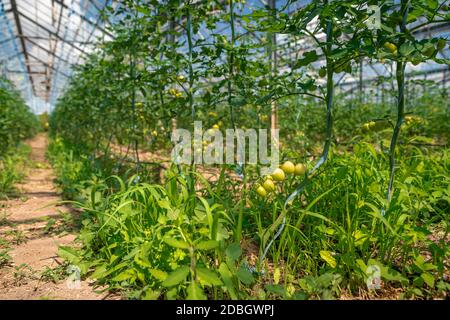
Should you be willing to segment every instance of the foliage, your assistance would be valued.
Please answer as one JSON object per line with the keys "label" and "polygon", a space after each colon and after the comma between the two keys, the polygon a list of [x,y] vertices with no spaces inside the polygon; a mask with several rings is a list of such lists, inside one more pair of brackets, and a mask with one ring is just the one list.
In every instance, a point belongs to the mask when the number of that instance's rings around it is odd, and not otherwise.
{"label": "foliage", "polygon": [[119,178],[114,176],[120,186],[119,190],[112,190],[103,182],[93,184],[90,188],[90,198],[83,204],[78,205],[91,215],[83,221],[83,229],[79,237],[83,244],[83,250],[78,253],[69,248],[64,247],[60,248],[60,254],[71,262],[79,265],[83,273],[88,273],[101,284],[108,283],[111,289],[120,288],[127,290],[135,290],[131,294],[143,299],[155,299],[162,295],[169,299],[180,297],[191,299],[237,297],[236,286],[241,278],[247,284],[252,275],[242,268],[235,281],[230,270],[236,271],[235,261],[240,257],[240,249],[238,245],[226,245],[231,235],[230,227],[233,222],[221,206],[207,198],[189,193],[184,175],[174,169],[166,172],[167,180],[165,186],[146,184],[134,184],[131,178],[127,184]]}
{"label": "foliage", "polygon": [[[433,85],[424,96],[416,96],[405,76],[405,66],[430,61],[449,64],[439,53],[446,49],[445,38],[418,39],[413,31],[433,23],[443,23],[449,16],[438,1],[422,1],[413,7],[409,1],[380,1],[382,29],[374,30],[368,27],[367,7],[374,1],[314,1],[288,15],[285,8],[249,7],[239,1],[154,1],[127,0],[107,12],[117,23],[112,26],[113,40],[102,42],[78,69],[50,117],[50,133],[53,139],[49,154],[66,197],[77,199],[77,205],[87,213],[80,236],[81,250],[62,247],[59,255],[80,267],[83,273],[114,289],[125,290],[130,298],[203,299],[238,298],[330,299],[339,296],[344,290],[353,294],[366,287],[369,266],[378,266],[384,287],[403,287],[403,297],[444,297],[449,290],[444,278],[448,273],[445,259],[448,255],[448,131],[447,92]],[[308,165],[306,173],[276,183],[276,190],[270,193],[251,190],[250,183],[260,181],[259,166],[220,166],[217,180],[207,182],[195,166],[166,168],[164,181],[158,180],[139,158],[141,148],[170,153],[170,133],[174,127],[192,128],[194,120],[203,120],[204,126],[222,128],[265,128],[276,125],[281,128],[282,160],[295,159]],[[367,94],[348,99],[348,92],[339,92],[336,82],[338,75],[355,73],[355,65],[362,59],[374,64],[386,60],[396,70],[383,83],[381,102]],[[308,38],[315,46],[304,50],[303,54],[277,59],[274,34],[281,34],[293,43]],[[113,145],[128,146],[134,153],[134,161],[128,166],[114,156]],[[274,123],[275,109],[278,113],[278,123]],[[268,248],[276,233],[280,235]],[[261,259],[267,247],[268,257]],[[241,181],[232,170],[244,177]]]}
{"label": "foliage", "polygon": [[1,77],[0,82],[0,158],[2,158],[7,151],[9,149],[16,146],[21,141],[34,135],[37,131],[39,127],[38,121],[35,115],[33,114],[20,96],[19,92],[16,91],[8,81]]}
{"label": "foliage", "polygon": [[17,148],[9,150],[0,160],[0,199],[4,198],[11,195],[13,195],[18,192],[15,187],[15,184],[23,180],[25,176],[25,168],[27,163],[29,162],[28,157],[30,153],[30,149],[28,146],[21,144]]}

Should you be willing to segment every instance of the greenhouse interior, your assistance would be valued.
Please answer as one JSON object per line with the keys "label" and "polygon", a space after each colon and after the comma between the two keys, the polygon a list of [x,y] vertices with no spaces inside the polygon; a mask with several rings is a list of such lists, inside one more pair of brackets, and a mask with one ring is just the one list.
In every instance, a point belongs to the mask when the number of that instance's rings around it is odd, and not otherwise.
{"label": "greenhouse interior", "polygon": [[446,300],[450,298],[450,154],[448,147],[450,132],[450,1],[434,0],[332,0],[0,0],[0,300],[228,300],[417,300]]}

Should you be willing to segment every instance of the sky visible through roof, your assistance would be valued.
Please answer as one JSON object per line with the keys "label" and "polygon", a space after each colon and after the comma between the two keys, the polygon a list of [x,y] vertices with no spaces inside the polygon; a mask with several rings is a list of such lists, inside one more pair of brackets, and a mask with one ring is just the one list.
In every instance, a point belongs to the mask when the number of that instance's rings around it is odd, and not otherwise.
{"label": "sky visible through roof", "polygon": [[0,72],[14,83],[32,109],[38,113],[49,110],[51,105],[55,103],[72,71],[70,66],[82,63],[85,56],[92,51],[97,38],[105,35],[99,16],[101,11],[110,0],[0,0]]}
{"label": "sky visible through roof", "polygon": [[[0,0],[0,73],[12,81],[35,113],[39,113],[50,110],[64,89],[65,84],[72,73],[72,66],[83,63],[85,57],[93,50],[97,39],[101,38],[112,39],[99,16],[102,9],[111,4],[113,0]],[[284,35],[277,35],[277,41],[280,48],[280,54],[290,54],[282,47],[289,43],[290,50],[300,53],[313,49],[314,43],[304,39],[293,45],[291,40]],[[386,65],[372,63],[363,69],[363,74],[365,79],[375,78],[389,72]],[[245,6],[241,7],[239,14],[247,14],[256,9],[262,9],[268,2],[264,0],[247,0]],[[426,63],[415,67],[410,65],[407,71],[421,71],[425,72],[442,69],[442,66],[432,63]],[[433,31],[432,36],[440,36],[448,39],[450,35],[450,30],[449,26]],[[309,0],[302,0],[286,7],[285,12],[289,13],[310,2]],[[339,83],[351,85],[357,81],[357,76],[345,74]],[[276,0],[277,9],[285,6],[287,0]],[[224,24],[220,30],[225,36],[229,34],[228,25]],[[422,37],[431,36],[431,33],[425,32],[417,36]],[[314,67],[319,68],[323,62],[318,61]],[[448,50],[442,54],[449,58]],[[339,79],[343,75],[335,75]],[[115,0],[114,4],[120,3]]]}

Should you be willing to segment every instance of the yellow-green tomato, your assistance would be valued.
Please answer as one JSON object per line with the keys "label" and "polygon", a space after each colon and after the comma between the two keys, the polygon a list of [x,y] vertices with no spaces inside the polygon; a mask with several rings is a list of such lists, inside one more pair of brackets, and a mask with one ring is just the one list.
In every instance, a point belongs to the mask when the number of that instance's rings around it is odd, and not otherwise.
{"label": "yellow-green tomato", "polygon": [[306,172],[306,166],[304,164],[300,163],[296,165],[295,164],[295,169],[294,174],[297,175],[304,175]]}
{"label": "yellow-green tomato", "polygon": [[397,51],[397,46],[394,44],[389,42],[385,42],[384,44],[384,48],[388,50],[389,52],[394,53]]}
{"label": "yellow-green tomato", "polygon": [[323,78],[324,77],[328,74],[327,73],[326,67],[323,67],[319,69],[319,76]]}
{"label": "yellow-green tomato", "polygon": [[439,39],[436,45],[437,49],[437,50],[441,50],[445,48],[446,44],[447,43],[445,39]]}
{"label": "yellow-green tomato", "polygon": [[262,197],[263,197],[263,198],[267,196],[267,193],[266,188],[265,190],[263,186],[258,186],[256,190],[257,194]]}
{"label": "yellow-green tomato", "polygon": [[283,181],[285,178],[285,174],[283,170],[279,168],[278,168],[274,170],[271,176],[272,176],[273,180],[278,181]]}
{"label": "yellow-green tomato", "polygon": [[370,124],[369,123],[365,123],[363,126],[363,131],[370,131]]}
{"label": "yellow-green tomato", "polygon": [[430,47],[426,48],[426,49],[422,51],[422,54],[426,56],[426,57],[430,57],[434,54],[435,50],[435,48],[433,47]]}
{"label": "yellow-green tomato", "polygon": [[282,164],[281,168],[286,174],[290,174],[294,173],[295,169],[295,165],[290,161],[287,161]]}
{"label": "yellow-green tomato", "polygon": [[266,179],[263,184],[263,188],[268,192],[274,191],[275,190],[275,186],[274,182],[270,179]]}

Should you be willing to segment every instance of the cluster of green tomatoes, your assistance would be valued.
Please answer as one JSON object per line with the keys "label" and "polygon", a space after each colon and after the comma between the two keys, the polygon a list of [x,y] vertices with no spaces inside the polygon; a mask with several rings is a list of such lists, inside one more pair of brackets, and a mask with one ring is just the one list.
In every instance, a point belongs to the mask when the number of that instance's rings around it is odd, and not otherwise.
{"label": "cluster of green tomatoes", "polygon": [[[363,124],[361,127],[361,131],[364,133],[372,132],[376,132],[385,129],[389,126],[389,122],[386,120],[381,120],[373,121],[373,120]],[[404,117],[404,123],[408,126],[422,123],[423,121],[422,117],[409,115]]]}
{"label": "cluster of green tomatoes", "polygon": [[264,199],[270,192],[276,191],[276,182],[282,182],[286,179],[286,175],[294,174],[296,176],[300,176],[305,174],[307,170],[306,166],[301,163],[295,165],[295,164],[290,161],[286,161],[278,168],[273,171],[271,175],[264,177],[262,184],[256,184],[255,186],[257,194]]}
{"label": "cluster of green tomatoes", "polygon": [[177,89],[173,88],[170,88],[168,91],[169,94],[175,98],[179,98],[182,97],[182,93]]}
{"label": "cluster of green tomatoes", "polygon": [[388,122],[383,120],[375,121],[372,120],[372,121],[367,122],[362,125],[361,130],[363,132],[379,131],[384,129],[388,126]]}

